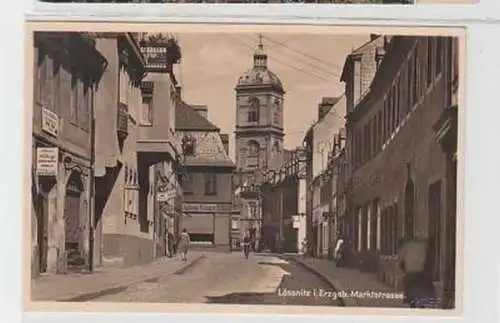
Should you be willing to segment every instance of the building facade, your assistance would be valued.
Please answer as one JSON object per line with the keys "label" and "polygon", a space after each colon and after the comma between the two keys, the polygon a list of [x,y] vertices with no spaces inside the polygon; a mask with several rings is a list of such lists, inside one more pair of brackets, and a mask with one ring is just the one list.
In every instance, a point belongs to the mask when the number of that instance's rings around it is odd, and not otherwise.
{"label": "building facade", "polygon": [[149,188],[142,191],[140,209],[148,214],[148,218],[153,218],[153,258],[168,255],[172,256],[174,244],[179,236],[180,222],[182,215],[181,209],[182,201],[182,191],[178,177],[182,160],[182,148],[175,134],[175,118],[176,108],[181,102],[180,89],[173,69],[174,65],[179,63],[181,56],[180,48],[173,37],[162,34],[142,34],[140,43],[141,52],[145,59],[147,75],[141,82],[142,105],[139,121],[138,151],[139,177],[143,182],[141,186]]}
{"label": "building facade", "polygon": [[338,131],[344,127],[345,123],[346,100],[344,95],[336,98],[323,98],[318,107],[318,119],[312,127],[313,136],[312,143],[312,182],[310,182],[310,188],[312,195],[312,221],[315,243],[315,254],[320,257],[329,257],[331,246],[335,241],[336,232],[332,232],[332,203],[334,191],[334,177],[327,175],[327,171],[332,161],[332,155],[337,143]]}
{"label": "building facade", "polygon": [[92,218],[93,188],[92,159],[93,98],[106,64],[106,59],[96,50],[95,43],[88,35],[73,33],[50,33],[38,32],[34,34],[33,126],[32,157],[32,275],[36,276],[41,273],[65,273],[69,271],[90,269],[92,259]]}
{"label": "building facade", "polygon": [[[259,239],[262,217],[262,200],[259,193],[259,186],[263,180],[263,175],[266,170],[279,168],[283,163],[284,150],[283,145],[284,130],[283,125],[283,101],[285,92],[281,81],[273,72],[268,69],[268,58],[261,41],[253,55],[253,67],[239,78],[235,88],[236,94],[236,107],[235,152],[237,171],[235,175],[235,186],[238,190],[239,205],[241,210],[240,219],[240,237],[249,229],[252,239]],[[237,238],[233,244],[238,245]]]}
{"label": "building facade", "polygon": [[[384,38],[384,57],[378,61],[378,68],[371,84],[370,90],[355,104],[356,93],[347,89],[355,88],[351,83],[355,78],[348,59],[343,77],[352,109],[348,110],[347,127],[347,147],[349,163],[352,169],[347,188],[348,201],[349,237],[354,248],[352,264],[364,270],[376,271],[381,279],[400,288],[401,284],[401,272],[397,266],[397,253],[403,238],[421,237],[428,240],[430,244],[431,265],[429,270],[434,280],[438,296],[449,300],[454,291],[450,277],[454,277],[455,265],[451,259],[455,253],[455,223],[456,213],[454,205],[457,191],[453,191],[453,179],[456,186],[456,178],[453,153],[455,149],[453,135],[446,146],[450,149],[445,153],[436,136],[444,115],[453,116],[452,94],[455,80],[454,57],[454,39],[443,37],[405,37]],[[450,116],[448,124],[454,124]]]}
{"label": "building facade", "polygon": [[292,252],[301,254],[304,252],[302,245],[306,237],[306,231],[307,227],[306,218],[306,157],[305,150],[301,147],[291,152],[290,158],[279,168],[275,170],[269,170],[264,173],[264,180],[261,186],[263,223],[262,228],[262,238],[265,246],[274,252]]}
{"label": "building facade", "polygon": [[181,177],[183,193],[182,214],[183,212],[181,227],[189,232],[193,244],[202,246],[221,247],[226,250],[230,250],[231,240],[232,220],[235,213],[233,205],[233,174],[235,166],[229,156],[228,149],[228,136],[220,133],[220,129],[210,122],[207,118],[207,106],[191,106],[183,102],[178,107],[176,113],[176,135],[182,146],[183,154]]}

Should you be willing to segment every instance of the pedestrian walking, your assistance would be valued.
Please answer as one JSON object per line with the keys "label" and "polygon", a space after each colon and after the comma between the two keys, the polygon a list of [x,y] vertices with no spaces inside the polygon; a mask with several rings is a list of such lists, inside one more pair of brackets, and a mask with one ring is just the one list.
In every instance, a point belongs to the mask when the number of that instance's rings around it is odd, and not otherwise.
{"label": "pedestrian walking", "polygon": [[344,254],[344,240],[342,236],[339,236],[334,249],[334,257],[335,261],[338,266],[343,266],[344,264],[344,260],[345,260],[343,256]]}
{"label": "pedestrian walking", "polygon": [[430,272],[430,262],[429,241],[422,239],[407,239],[402,242],[399,254],[399,267],[404,273],[403,283],[404,287],[404,301],[409,304],[411,308],[427,308],[435,306],[436,295]]}
{"label": "pedestrian walking", "polygon": [[250,235],[248,231],[246,231],[243,240],[243,248],[245,259],[248,259],[249,254],[251,245],[250,247],[251,242]]}
{"label": "pedestrian walking", "polygon": [[182,261],[187,261],[187,255],[190,244],[190,237],[186,229],[183,229],[183,230],[180,236],[178,246],[177,248],[180,253],[181,253],[181,257]]}

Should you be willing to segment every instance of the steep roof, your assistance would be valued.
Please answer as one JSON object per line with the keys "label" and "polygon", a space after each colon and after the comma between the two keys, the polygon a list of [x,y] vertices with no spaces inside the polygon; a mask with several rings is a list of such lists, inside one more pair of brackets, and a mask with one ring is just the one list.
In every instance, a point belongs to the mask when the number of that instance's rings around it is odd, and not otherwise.
{"label": "steep roof", "polygon": [[184,165],[187,166],[201,166],[224,167],[235,167],[235,165],[225,150],[220,134],[216,131],[207,131],[176,131],[176,137],[177,135],[180,142],[185,135],[191,136],[195,141],[195,153],[191,156],[185,156]]}
{"label": "steep roof", "polygon": [[175,117],[175,124],[176,130],[181,131],[215,131],[217,132],[221,130],[207,119],[202,116],[195,110],[182,100],[181,103],[176,106]]}

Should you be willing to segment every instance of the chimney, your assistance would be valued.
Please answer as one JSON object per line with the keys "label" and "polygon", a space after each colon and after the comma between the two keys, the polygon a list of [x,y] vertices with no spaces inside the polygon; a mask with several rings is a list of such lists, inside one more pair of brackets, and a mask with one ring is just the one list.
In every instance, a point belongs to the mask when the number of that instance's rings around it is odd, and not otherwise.
{"label": "chimney", "polygon": [[207,105],[191,105],[192,108],[199,114],[203,117],[206,118],[208,118],[208,109]]}
{"label": "chimney", "polygon": [[176,89],[176,92],[179,98],[181,99],[182,97],[182,87],[179,85],[177,85],[175,89]]}
{"label": "chimney", "polygon": [[220,134],[220,137],[224,147],[224,149],[228,155],[229,153],[229,135],[227,134]]}
{"label": "chimney", "polygon": [[321,121],[324,117],[331,109],[335,103],[337,99],[332,97],[324,97],[321,102],[318,106],[318,121]]}
{"label": "chimney", "polygon": [[380,35],[373,33],[371,34],[370,35],[370,41],[373,41],[380,37]]}

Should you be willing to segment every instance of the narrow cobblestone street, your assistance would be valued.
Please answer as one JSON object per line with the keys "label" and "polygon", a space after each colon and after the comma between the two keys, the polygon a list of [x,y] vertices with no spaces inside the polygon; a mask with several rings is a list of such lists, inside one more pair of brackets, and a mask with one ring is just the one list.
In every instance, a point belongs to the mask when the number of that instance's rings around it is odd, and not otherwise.
{"label": "narrow cobblestone street", "polygon": [[342,306],[341,302],[325,295],[315,295],[322,291],[333,291],[331,287],[314,273],[295,263],[283,260],[277,257],[252,254],[247,261],[240,253],[209,253],[208,255],[183,273],[176,275],[166,275],[137,284],[132,285],[124,291],[99,297],[91,300],[102,302],[151,302],[174,303],[196,302],[201,303],[268,304],[311,305]]}

